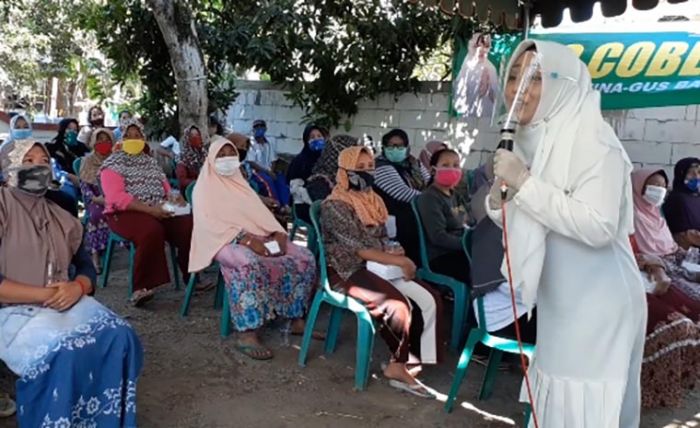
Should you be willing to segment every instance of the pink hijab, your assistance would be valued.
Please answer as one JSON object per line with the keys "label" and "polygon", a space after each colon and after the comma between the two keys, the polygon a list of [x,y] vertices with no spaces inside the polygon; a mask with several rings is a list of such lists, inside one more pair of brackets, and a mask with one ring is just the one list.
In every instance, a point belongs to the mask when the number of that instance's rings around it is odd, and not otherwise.
{"label": "pink hijab", "polygon": [[676,252],[678,247],[674,240],[665,220],[661,215],[660,210],[645,200],[643,196],[647,180],[653,175],[658,173],[662,174],[668,184],[668,180],[664,171],[655,169],[640,169],[632,172],[632,181],[634,197],[634,214],[635,238],[640,252],[644,254],[659,256],[665,256]]}
{"label": "pink hijab", "polygon": [[431,170],[430,161],[433,154],[439,150],[449,147],[445,142],[437,140],[430,140],[426,145],[419,155],[420,161],[427,170]]}
{"label": "pink hijab", "polygon": [[235,146],[229,140],[216,135],[212,140],[207,157],[193,191],[192,200],[194,225],[192,235],[189,262],[189,272],[197,272],[209,266],[217,253],[243,231],[256,235],[266,236],[275,232],[285,232],[281,226],[240,173],[230,176],[220,176],[215,169],[216,156],[225,145]]}

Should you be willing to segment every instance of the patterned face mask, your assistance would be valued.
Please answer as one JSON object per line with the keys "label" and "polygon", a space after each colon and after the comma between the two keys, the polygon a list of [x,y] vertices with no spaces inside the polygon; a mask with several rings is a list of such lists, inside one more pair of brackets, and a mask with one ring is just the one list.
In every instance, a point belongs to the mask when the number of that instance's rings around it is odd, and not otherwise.
{"label": "patterned face mask", "polygon": [[23,166],[17,171],[17,188],[26,193],[37,196],[43,196],[47,191],[52,180],[52,172],[50,166],[46,165],[29,165]]}
{"label": "patterned face mask", "polygon": [[363,191],[367,190],[371,188],[374,182],[374,171],[347,171],[348,176],[349,186],[351,190],[359,191]]}

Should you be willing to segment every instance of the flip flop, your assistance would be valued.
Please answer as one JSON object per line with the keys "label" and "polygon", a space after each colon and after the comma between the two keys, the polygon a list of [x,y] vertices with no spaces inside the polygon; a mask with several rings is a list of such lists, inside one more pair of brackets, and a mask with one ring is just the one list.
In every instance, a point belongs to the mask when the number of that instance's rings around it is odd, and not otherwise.
{"label": "flip flop", "polygon": [[[326,335],[323,332],[315,330],[312,333],[312,338],[316,340],[322,341],[326,339]],[[296,332],[292,331],[291,335],[296,336],[303,336],[304,332],[303,330],[299,332]]]}
{"label": "flip flop", "polygon": [[390,386],[403,392],[406,392],[415,396],[422,398],[435,398],[435,396],[431,393],[428,390],[423,384],[418,381],[416,384],[412,385],[393,379],[388,382]]}
{"label": "flip flop", "polygon": [[131,298],[131,303],[134,307],[139,308],[141,307],[154,298],[154,292],[150,290],[142,293],[139,293]]}
{"label": "flip flop", "polygon": [[16,413],[16,403],[12,400],[8,394],[4,393],[0,393],[0,417],[4,418],[5,417],[10,417]]}
{"label": "flip flop", "polygon": [[211,290],[215,288],[216,285],[213,283],[208,283],[204,284],[198,283],[195,287],[195,292],[206,292]]}
{"label": "flip flop", "polygon": [[[245,345],[238,343],[234,345],[235,349],[252,359],[262,361],[272,359],[274,355],[273,355],[272,351],[265,347],[260,345]],[[266,351],[267,355],[260,355]]]}

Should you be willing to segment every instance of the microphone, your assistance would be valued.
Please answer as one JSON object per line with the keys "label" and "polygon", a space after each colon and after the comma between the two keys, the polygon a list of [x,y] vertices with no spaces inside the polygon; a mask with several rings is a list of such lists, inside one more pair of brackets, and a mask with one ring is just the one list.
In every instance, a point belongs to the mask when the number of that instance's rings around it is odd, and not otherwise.
{"label": "microphone", "polygon": [[[498,149],[504,149],[512,152],[513,150],[515,130],[510,128],[506,129],[505,128],[501,130],[501,139],[498,145]],[[505,182],[502,181],[500,189],[501,193],[501,200],[506,202],[508,188]]]}

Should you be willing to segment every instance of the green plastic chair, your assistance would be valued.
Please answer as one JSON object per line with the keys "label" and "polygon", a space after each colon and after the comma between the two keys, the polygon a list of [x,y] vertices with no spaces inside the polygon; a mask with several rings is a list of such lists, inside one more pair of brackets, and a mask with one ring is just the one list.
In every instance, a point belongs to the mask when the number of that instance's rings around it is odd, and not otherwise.
{"label": "green plastic chair", "polygon": [[[224,338],[230,335],[231,330],[230,315],[230,308],[228,298],[228,292],[225,286],[223,275],[221,274],[219,264],[215,261],[211,266],[218,271],[214,305],[215,309],[222,309],[220,324],[220,335]],[[194,292],[197,277],[197,273],[191,273],[189,277],[184,300],[179,314],[183,318],[187,317],[192,296]],[[188,185],[185,191],[185,198],[193,207],[192,198],[192,194],[197,181],[194,181]]]}
{"label": "green plastic chair", "polygon": [[[85,226],[89,220],[87,211],[85,208],[83,199],[79,192],[79,198],[78,202],[79,204],[79,208],[82,204],[83,208],[83,215],[80,219],[81,223]],[[82,158],[77,158],[73,161],[72,166],[74,171],[78,176],[82,162]]]}
{"label": "green plastic chair", "polygon": [[320,219],[321,201],[312,203],[310,211],[319,253],[319,259],[321,287],[317,291],[309,312],[299,355],[298,363],[301,367],[305,366],[315,324],[321,305],[326,303],[332,306],[331,314],[325,344],[325,353],[330,355],[335,349],[343,310],[351,311],[357,318],[357,334],[355,380],[355,389],[360,391],[365,390],[368,382],[370,361],[374,343],[375,327],[371,315],[362,303],[351,297],[331,289],[328,279],[325,251],[323,243],[320,225]]}
{"label": "green plastic chair", "polygon": [[[124,238],[112,231],[110,231],[109,237],[105,253],[103,257],[103,275],[100,284],[100,288],[106,288],[111,266],[111,261],[114,248],[117,243],[122,243],[128,246],[129,250],[128,273],[128,297],[131,298],[133,291],[133,270],[135,255],[135,245],[130,241]],[[169,245],[170,249],[171,262],[172,266],[175,289],[180,289],[180,277],[178,272],[178,268],[175,248]]]}
{"label": "green plastic chair", "polygon": [[426,245],[426,238],[424,234],[421,217],[417,205],[415,197],[411,204],[417,225],[420,249],[421,267],[417,270],[416,275],[419,279],[435,284],[447,287],[452,291],[454,299],[454,304],[452,324],[450,344],[450,348],[456,353],[459,349],[459,344],[466,330],[470,299],[469,292],[469,284],[465,284],[451,277],[434,272],[430,269]]}
{"label": "green plastic chair", "polygon": [[[479,400],[485,400],[490,397],[501,360],[504,352],[519,354],[519,349],[517,341],[488,334],[483,304],[483,297],[476,298],[479,323],[477,327],[471,329],[467,342],[460,356],[451,388],[445,406],[446,412],[451,412],[455,399],[468,368],[475,346],[480,342],[491,349],[489,360],[479,394]],[[471,260],[471,233],[466,233],[462,243],[465,252]],[[523,350],[529,361],[531,361],[535,351],[535,345],[529,344],[523,344]],[[526,421],[528,420],[530,408],[526,409]]]}
{"label": "green plastic chair", "polygon": [[290,240],[293,241],[299,228],[304,228],[307,232],[307,246],[310,251],[316,256],[318,255],[318,249],[316,243],[316,232],[314,227],[298,217],[296,211],[296,204],[292,203],[292,219],[293,217],[292,227],[290,233]]}

